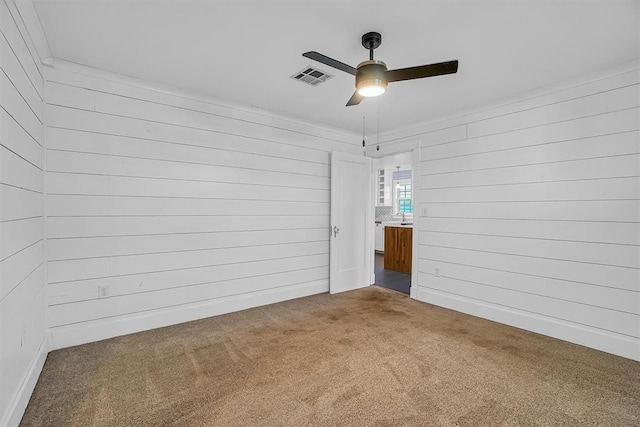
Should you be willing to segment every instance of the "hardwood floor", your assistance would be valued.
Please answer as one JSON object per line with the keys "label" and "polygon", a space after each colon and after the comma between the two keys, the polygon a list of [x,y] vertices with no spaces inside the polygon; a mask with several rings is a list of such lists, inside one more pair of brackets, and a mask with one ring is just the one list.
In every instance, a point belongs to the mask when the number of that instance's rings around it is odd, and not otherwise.
{"label": "hardwood floor", "polygon": [[411,274],[401,273],[397,271],[389,270],[384,268],[384,255],[375,253],[375,285],[407,294],[407,296],[410,292],[411,280]]}

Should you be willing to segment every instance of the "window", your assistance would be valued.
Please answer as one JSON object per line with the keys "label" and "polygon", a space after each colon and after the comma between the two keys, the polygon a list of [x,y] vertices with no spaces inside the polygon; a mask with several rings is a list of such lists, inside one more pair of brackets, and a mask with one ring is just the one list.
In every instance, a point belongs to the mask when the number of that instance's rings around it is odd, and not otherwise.
{"label": "window", "polygon": [[398,186],[398,211],[401,213],[413,213],[413,206],[411,200],[412,195],[411,194],[411,184],[402,184]]}

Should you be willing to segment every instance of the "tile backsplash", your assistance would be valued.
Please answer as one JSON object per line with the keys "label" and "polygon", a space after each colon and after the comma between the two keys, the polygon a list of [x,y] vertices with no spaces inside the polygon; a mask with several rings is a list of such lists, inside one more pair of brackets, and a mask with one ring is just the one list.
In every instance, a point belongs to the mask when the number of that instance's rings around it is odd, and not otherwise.
{"label": "tile backsplash", "polygon": [[[391,206],[375,206],[375,221],[398,221],[402,219],[402,214],[394,214]],[[407,213],[404,218],[408,221],[413,221],[413,213]]]}
{"label": "tile backsplash", "polygon": [[378,221],[389,221],[393,220],[392,210],[392,206],[376,206],[375,209],[375,220]]}

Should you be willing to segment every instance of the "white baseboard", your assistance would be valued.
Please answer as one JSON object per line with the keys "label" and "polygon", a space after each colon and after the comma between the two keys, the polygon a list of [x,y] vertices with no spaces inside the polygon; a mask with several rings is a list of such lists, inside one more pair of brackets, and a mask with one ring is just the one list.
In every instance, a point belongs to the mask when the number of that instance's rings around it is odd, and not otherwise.
{"label": "white baseboard", "polygon": [[3,420],[0,420],[0,425],[8,427],[18,426],[24,414],[45,362],[48,352],[48,338],[44,337],[30,364],[27,372],[20,386],[16,392],[6,412]]}
{"label": "white baseboard", "polygon": [[410,298],[414,299],[418,299],[417,295],[418,293],[417,289],[419,288],[415,285],[412,285],[410,288]]}
{"label": "white baseboard", "polygon": [[523,329],[609,353],[634,360],[640,361],[640,340],[629,337],[584,326],[569,322],[504,307],[454,295],[448,294],[435,290],[422,287],[417,288],[417,300],[475,316]]}
{"label": "white baseboard", "polygon": [[51,350],[59,349],[128,334],[205,318],[307,296],[328,292],[328,282],[326,279],[307,283],[293,285],[262,291],[236,295],[176,307],[162,308],[147,312],[126,315],[76,324],[50,328],[50,346]]}

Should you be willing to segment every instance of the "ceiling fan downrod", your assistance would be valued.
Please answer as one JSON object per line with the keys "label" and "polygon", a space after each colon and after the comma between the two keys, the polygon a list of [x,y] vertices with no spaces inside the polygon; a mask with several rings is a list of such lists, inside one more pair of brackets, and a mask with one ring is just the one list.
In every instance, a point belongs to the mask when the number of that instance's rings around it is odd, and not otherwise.
{"label": "ceiling fan downrod", "polygon": [[362,36],[362,44],[364,48],[369,50],[370,57],[370,61],[374,60],[374,50],[380,46],[381,42],[381,34],[377,32],[368,32]]}

